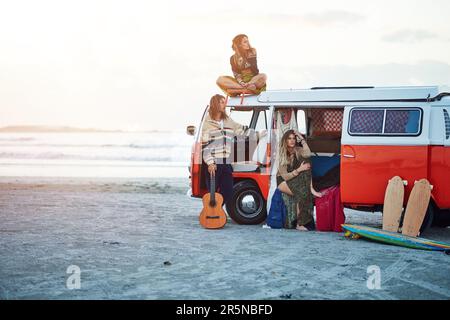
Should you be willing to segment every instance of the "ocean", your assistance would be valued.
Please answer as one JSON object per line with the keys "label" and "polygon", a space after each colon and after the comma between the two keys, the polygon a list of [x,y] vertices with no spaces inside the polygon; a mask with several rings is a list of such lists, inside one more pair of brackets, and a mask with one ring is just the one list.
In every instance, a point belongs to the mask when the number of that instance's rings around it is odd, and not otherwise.
{"label": "ocean", "polygon": [[9,133],[1,132],[0,137],[0,176],[15,177],[33,176],[48,177],[122,177],[129,178],[152,177],[189,177],[188,168],[193,137],[188,135],[184,132],[53,132],[21,132]]}

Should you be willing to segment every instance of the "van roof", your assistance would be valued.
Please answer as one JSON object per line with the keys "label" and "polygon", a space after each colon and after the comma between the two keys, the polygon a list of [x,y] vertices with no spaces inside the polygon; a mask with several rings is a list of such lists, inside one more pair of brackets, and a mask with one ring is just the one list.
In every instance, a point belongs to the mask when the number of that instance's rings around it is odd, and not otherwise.
{"label": "van roof", "polygon": [[400,87],[316,87],[308,89],[299,89],[277,90],[264,91],[259,95],[252,95],[243,97],[230,97],[228,100],[228,106],[234,106],[251,105],[256,106],[260,105],[294,103],[308,103],[361,102],[382,102],[386,101],[401,102],[425,102],[438,101],[445,97],[450,96],[450,88],[442,86],[404,86]]}

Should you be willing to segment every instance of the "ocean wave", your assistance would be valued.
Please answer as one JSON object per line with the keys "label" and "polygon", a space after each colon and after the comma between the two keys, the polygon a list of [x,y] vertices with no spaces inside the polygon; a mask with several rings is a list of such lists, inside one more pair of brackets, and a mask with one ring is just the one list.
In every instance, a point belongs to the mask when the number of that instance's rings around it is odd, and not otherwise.
{"label": "ocean wave", "polygon": [[177,133],[148,133],[144,134],[118,133],[92,133],[87,134],[69,133],[37,133],[35,134],[0,134],[0,159],[19,160],[69,160],[139,161],[144,162],[183,162],[190,159],[191,146],[193,139],[185,134]]}
{"label": "ocean wave", "polygon": [[0,143],[1,141],[10,142],[20,142],[35,141],[36,139],[37,138],[27,137],[10,137],[4,138],[0,137]]}
{"label": "ocean wave", "polygon": [[29,153],[9,152],[0,152],[0,159],[33,159],[46,160],[44,159],[53,160],[57,159],[60,160],[96,160],[103,161],[101,160],[111,161],[115,160],[122,161],[134,161],[157,162],[176,162],[185,160],[190,158],[186,156],[177,157],[169,156],[160,156],[156,155],[152,156],[142,155],[125,155],[121,154],[111,155],[87,155],[71,154],[56,152]]}
{"label": "ocean wave", "polygon": [[54,144],[44,143],[22,144],[4,144],[0,143],[0,147],[44,147],[67,148],[121,148],[144,149],[157,149],[186,147],[191,146],[186,144]]}

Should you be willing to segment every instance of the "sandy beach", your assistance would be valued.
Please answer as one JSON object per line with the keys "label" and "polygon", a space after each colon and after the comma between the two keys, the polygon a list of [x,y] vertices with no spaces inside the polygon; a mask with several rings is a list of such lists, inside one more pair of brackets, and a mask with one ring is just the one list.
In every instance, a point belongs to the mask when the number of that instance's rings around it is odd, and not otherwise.
{"label": "sandy beach", "polygon": [[[214,231],[202,229],[197,222],[202,203],[198,200],[191,200],[185,195],[190,183],[184,178],[149,179],[81,178],[0,178],[0,299],[389,299],[450,299],[450,256],[440,252],[429,252],[386,245],[360,240],[347,240],[343,234],[264,229],[260,226],[241,226],[230,221],[223,230]],[[346,210],[347,223],[381,226],[381,213],[364,213]],[[367,288],[368,267],[375,265],[381,269],[381,290],[371,290]],[[80,268],[80,289],[67,289],[68,267],[74,265]],[[425,236],[430,239],[450,242],[450,229],[432,228]]]}

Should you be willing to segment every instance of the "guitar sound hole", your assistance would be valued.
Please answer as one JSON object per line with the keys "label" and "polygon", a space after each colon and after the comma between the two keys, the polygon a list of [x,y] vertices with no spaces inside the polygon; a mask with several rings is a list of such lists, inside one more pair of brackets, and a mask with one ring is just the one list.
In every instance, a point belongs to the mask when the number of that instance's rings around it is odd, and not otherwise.
{"label": "guitar sound hole", "polygon": [[216,202],[214,201],[210,201],[210,205],[211,207],[215,207],[216,206]]}

